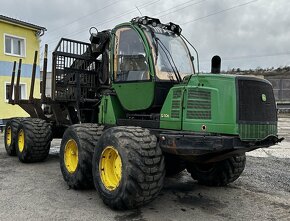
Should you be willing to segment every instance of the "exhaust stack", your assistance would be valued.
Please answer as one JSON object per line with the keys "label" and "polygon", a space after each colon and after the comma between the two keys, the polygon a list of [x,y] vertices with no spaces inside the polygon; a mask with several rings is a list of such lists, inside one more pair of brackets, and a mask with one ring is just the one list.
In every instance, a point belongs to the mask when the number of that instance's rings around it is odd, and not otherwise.
{"label": "exhaust stack", "polygon": [[213,57],[211,61],[211,73],[219,74],[221,70],[221,60],[220,56],[217,55]]}

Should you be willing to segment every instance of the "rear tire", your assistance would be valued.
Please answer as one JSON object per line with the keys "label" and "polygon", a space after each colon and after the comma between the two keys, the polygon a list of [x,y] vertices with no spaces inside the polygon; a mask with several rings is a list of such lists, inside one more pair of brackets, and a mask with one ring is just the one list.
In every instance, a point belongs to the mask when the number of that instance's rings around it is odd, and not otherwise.
{"label": "rear tire", "polygon": [[187,165],[187,169],[189,173],[191,173],[192,178],[196,180],[201,184],[208,186],[224,186],[230,183],[235,181],[242,173],[245,167],[246,162],[246,158],[245,154],[240,154],[242,155],[236,155],[222,161],[213,163],[203,164],[191,164]]}
{"label": "rear tire", "polygon": [[[77,124],[70,127],[66,130],[64,134],[61,142],[60,153],[60,166],[63,177],[66,182],[67,182],[68,186],[74,189],[88,189],[93,187],[92,166],[92,160],[93,152],[101,135],[104,127],[96,124],[85,123],[87,124]],[[75,155],[71,154],[69,151],[75,152]]]}
{"label": "rear tire", "polygon": [[108,129],[102,135],[94,152],[93,161],[93,174],[95,186],[104,202],[108,206],[113,209],[132,209],[141,206],[154,200],[162,189],[165,175],[165,169],[164,158],[161,149],[157,144],[156,137],[150,134],[149,130],[138,127],[127,127],[121,126]]}
{"label": "rear tire", "polygon": [[19,125],[20,121],[21,118],[13,118],[8,121],[7,122],[5,128],[4,138],[5,148],[6,151],[9,156],[15,156],[17,155],[16,150],[16,141],[18,125]]}
{"label": "rear tire", "polygon": [[50,145],[52,138],[52,132],[50,124],[44,120],[36,118],[29,118],[22,120],[19,124],[17,132],[17,136],[16,149],[18,157],[21,162],[28,163],[44,161],[47,157],[49,153]]}

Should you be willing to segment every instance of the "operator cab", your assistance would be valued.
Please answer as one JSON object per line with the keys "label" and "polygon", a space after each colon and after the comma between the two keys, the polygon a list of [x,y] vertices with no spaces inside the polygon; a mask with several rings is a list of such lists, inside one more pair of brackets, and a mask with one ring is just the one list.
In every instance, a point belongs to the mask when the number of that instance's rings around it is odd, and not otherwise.
{"label": "operator cab", "polygon": [[112,32],[113,36],[111,43],[111,55],[113,58],[111,64],[112,85],[115,90],[123,108],[129,111],[137,111],[153,109],[157,112],[161,108],[170,89],[173,85],[181,82],[185,76],[194,74],[194,67],[191,58],[190,52],[181,36],[181,30],[178,25],[172,23],[166,24],[161,24],[159,20],[146,17],[136,18],[129,23],[125,23],[116,27]]}

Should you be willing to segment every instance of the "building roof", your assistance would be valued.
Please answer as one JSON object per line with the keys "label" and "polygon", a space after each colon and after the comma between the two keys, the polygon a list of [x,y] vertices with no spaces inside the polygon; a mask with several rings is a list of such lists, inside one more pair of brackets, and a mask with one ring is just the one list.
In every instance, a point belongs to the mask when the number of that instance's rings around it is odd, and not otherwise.
{"label": "building roof", "polygon": [[44,27],[33,24],[23,21],[9,17],[2,15],[0,15],[0,21],[2,21],[15,24],[18,25],[23,26],[43,32],[48,30]]}

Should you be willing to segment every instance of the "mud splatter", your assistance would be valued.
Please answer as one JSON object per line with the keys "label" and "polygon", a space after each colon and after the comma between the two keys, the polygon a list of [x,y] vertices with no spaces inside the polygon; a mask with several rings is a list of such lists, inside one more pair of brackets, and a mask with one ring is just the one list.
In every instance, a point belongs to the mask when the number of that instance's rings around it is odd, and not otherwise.
{"label": "mud splatter", "polygon": [[215,199],[209,198],[198,193],[197,195],[186,194],[182,193],[176,193],[173,195],[175,195],[180,203],[185,205],[190,206],[194,208],[199,208],[206,211],[210,211],[213,213],[219,213],[220,211],[221,210],[227,207],[227,204],[223,202],[221,202]]}

